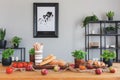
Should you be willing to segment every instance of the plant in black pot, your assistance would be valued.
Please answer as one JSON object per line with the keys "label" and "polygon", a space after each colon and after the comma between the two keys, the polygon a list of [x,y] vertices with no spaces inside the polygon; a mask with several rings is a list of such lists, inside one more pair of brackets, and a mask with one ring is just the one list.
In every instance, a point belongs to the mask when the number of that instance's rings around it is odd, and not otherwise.
{"label": "plant in black pot", "polygon": [[35,62],[35,49],[33,48],[32,47],[29,51],[30,56],[29,54],[30,62]]}
{"label": "plant in black pot", "polygon": [[86,55],[86,52],[85,52],[81,50],[76,50],[72,52],[72,56],[75,58],[75,68],[78,68],[80,64],[81,65],[84,65],[85,64],[85,60],[84,59]]}
{"label": "plant in black pot", "polygon": [[110,11],[106,13],[106,15],[108,18],[108,20],[113,20],[114,12],[112,11]]}
{"label": "plant in black pot", "polygon": [[2,53],[2,64],[3,66],[7,66],[11,65],[12,61],[12,58],[11,57],[14,53],[14,49],[9,49],[11,48],[4,50]]}
{"label": "plant in black pot", "polygon": [[90,21],[94,21],[92,22],[97,21],[99,20],[97,16],[95,14],[91,16],[86,16],[84,20],[83,21],[83,27],[85,27]]}
{"label": "plant in black pot", "polygon": [[4,40],[6,33],[6,29],[0,28],[0,48],[6,48],[6,44],[7,42],[8,41]]}
{"label": "plant in black pot", "polygon": [[109,25],[109,26],[105,28],[105,33],[108,34],[115,34],[116,32],[116,28],[119,28],[111,25]]}
{"label": "plant in black pot", "polygon": [[100,56],[103,58],[103,62],[108,65],[108,67],[112,66],[113,60],[114,59],[116,58],[116,53],[113,51],[108,50],[104,50],[102,55]]}
{"label": "plant in black pot", "polygon": [[13,37],[11,42],[12,42],[14,48],[18,48],[20,43],[22,39],[23,38],[17,37],[19,36],[15,36]]}

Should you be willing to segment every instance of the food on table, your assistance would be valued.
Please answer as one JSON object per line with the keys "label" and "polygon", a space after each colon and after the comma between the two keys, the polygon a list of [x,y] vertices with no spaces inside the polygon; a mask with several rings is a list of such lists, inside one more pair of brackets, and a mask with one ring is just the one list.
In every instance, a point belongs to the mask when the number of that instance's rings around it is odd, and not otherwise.
{"label": "food on table", "polygon": [[110,73],[115,73],[116,71],[116,69],[112,67],[109,67]]}
{"label": "food on table", "polygon": [[87,63],[88,64],[92,65],[94,61],[92,60],[88,60]]}
{"label": "food on table", "polygon": [[61,69],[60,68],[57,64],[56,67],[55,65],[53,70],[56,72],[57,72]]}
{"label": "food on table", "polygon": [[98,68],[95,70],[96,75],[97,73],[99,76],[102,72],[102,69]]}
{"label": "food on table", "polygon": [[33,46],[36,52],[37,51],[43,50],[43,43],[39,43],[37,42],[33,44]]}
{"label": "food on table", "polygon": [[11,67],[7,67],[6,69],[6,73],[9,74],[11,74],[13,72],[13,68]]}
{"label": "food on table", "polygon": [[33,71],[33,65],[29,63],[26,67],[26,71]]}
{"label": "food on table", "polygon": [[18,62],[17,67],[18,68],[23,68],[23,63],[22,62]]}
{"label": "food on table", "polygon": [[[56,56],[52,55],[50,55],[44,59],[43,60],[40,64],[41,65],[45,65],[49,63],[53,60],[56,59]],[[50,56],[50,57],[49,58],[49,56]]]}
{"label": "food on table", "polygon": [[69,63],[69,67],[74,68],[75,68],[75,64],[71,63]]}
{"label": "food on table", "polygon": [[95,67],[105,67],[105,63],[103,62],[98,61],[94,61],[93,64]]}
{"label": "food on table", "polygon": [[48,74],[48,70],[46,69],[42,69],[41,72],[42,75],[47,75]]}
{"label": "food on table", "polygon": [[82,65],[79,65],[79,69],[82,70],[86,70],[86,66]]}
{"label": "food on table", "polygon": [[57,59],[53,60],[48,64],[53,65],[65,66],[66,64],[67,63],[63,60],[55,60]]}
{"label": "food on table", "polygon": [[87,69],[93,69],[95,67],[91,64],[86,64]]}
{"label": "food on table", "polygon": [[17,68],[18,64],[17,66],[17,62],[14,62],[12,65],[12,67]]}

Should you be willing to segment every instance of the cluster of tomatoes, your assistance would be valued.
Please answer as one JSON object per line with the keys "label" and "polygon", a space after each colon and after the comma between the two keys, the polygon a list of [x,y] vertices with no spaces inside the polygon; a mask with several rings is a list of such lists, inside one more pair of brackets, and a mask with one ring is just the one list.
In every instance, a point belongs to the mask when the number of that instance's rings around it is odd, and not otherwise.
{"label": "cluster of tomatoes", "polygon": [[21,69],[25,69],[27,71],[32,71],[33,69],[33,63],[31,62],[13,62],[11,66],[12,67],[7,67],[6,69],[6,73],[10,74],[11,73],[16,69],[19,69],[17,70]]}

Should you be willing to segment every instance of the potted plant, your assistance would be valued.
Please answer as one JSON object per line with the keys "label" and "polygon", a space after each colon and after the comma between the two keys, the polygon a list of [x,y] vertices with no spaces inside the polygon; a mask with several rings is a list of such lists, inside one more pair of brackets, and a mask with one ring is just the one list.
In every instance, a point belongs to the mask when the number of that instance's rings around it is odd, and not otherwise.
{"label": "potted plant", "polygon": [[29,51],[30,56],[29,54],[30,60],[30,62],[35,62],[35,49],[33,48],[32,47]]}
{"label": "potted plant", "polygon": [[114,59],[116,58],[116,53],[113,51],[108,50],[104,50],[102,55],[100,56],[103,58],[103,62],[106,62],[104,63],[108,65],[108,67],[112,66],[113,60]]}
{"label": "potted plant", "polygon": [[110,11],[106,13],[106,15],[108,18],[108,20],[113,20],[114,12],[112,11]]}
{"label": "potted plant", "polygon": [[83,27],[84,27],[91,21],[98,21],[99,20],[97,16],[95,15],[91,15],[93,16],[86,16],[84,20],[83,21]]}
{"label": "potted plant", "polygon": [[2,64],[3,66],[7,66],[11,65],[12,61],[12,58],[11,57],[14,53],[14,49],[9,49],[11,48],[4,50],[2,53]]}
{"label": "potted plant", "polygon": [[7,42],[8,41],[4,40],[6,33],[6,29],[0,28],[0,48],[6,48],[6,44]]}
{"label": "potted plant", "polygon": [[14,48],[18,48],[20,43],[22,39],[23,38],[17,37],[19,36],[15,36],[13,37],[11,42],[12,42]]}
{"label": "potted plant", "polygon": [[108,34],[115,34],[116,32],[116,27],[115,27],[111,25],[109,25],[109,26],[105,28],[105,33]]}
{"label": "potted plant", "polygon": [[75,68],[78,68],[80,66],[78,65],[83,65],[85,62],[84,57],[85,59],[86,52],[85,52],[81,50],[76,50],[72,52],[72,55],[75,59]]}

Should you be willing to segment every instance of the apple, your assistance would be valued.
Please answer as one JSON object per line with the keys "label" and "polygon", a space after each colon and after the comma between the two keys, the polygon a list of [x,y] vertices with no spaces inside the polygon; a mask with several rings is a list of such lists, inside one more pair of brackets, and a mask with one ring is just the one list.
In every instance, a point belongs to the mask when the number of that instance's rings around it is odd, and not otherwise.
{"label": "apple", "polygon": [[102,73],[102,70],[98,68],[98,69],[95,70],[95,73],[99,75]]}
{"label": "apple", "polygon": [[111,73],[115,73],[116,71],[116,69],[112,67],[109,68],[110,72]]}
{"label": "apple", "polygon": [[68,65],[71,66],[69,67],[75,68],[75,64],[72,63]]}
{"label": "apple", "polygon": [[32,71],[33,69],[32,65],[30,64],[29,63],[26,67],[26,71]]}
{"label": "apple", "polygon": [[48,74],[48,70],[46,69],[42,69],[41,72],[42,75],[47,75]]}
{"label": "apple", "polygon": [[86,65],[87,69],[93,69],[94,68],[93,65],[89,64]]}
{"label": "apple", "polygon": [[55,67],[54,65],[54,71],[57,72],[61,69],[60,68],[57,64]]}

